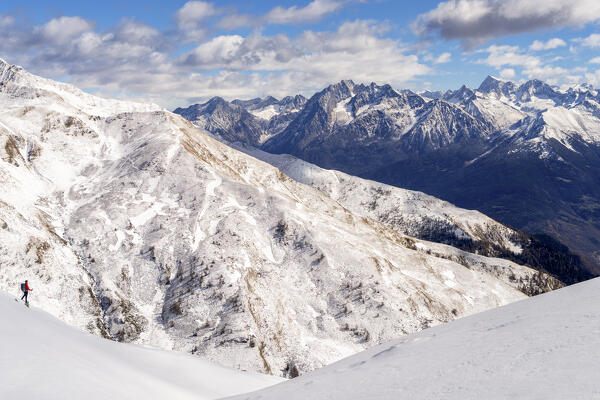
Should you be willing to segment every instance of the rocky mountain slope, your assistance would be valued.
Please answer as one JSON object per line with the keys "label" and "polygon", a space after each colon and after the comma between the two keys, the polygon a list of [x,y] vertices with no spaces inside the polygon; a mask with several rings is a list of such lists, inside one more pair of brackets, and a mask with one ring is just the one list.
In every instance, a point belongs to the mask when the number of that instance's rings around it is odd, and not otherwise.
{"label": "rocky mountain slope", "polygon": [[[0,288],[15,292],[22,280],[29,279],[33,288],[32,303],[73,325],[110,339],[146,344],[197,354],[230,366],[287,376],[308,371],[385,340],[562,286],[555,278],[510,261],[473,254],[448,245],[416,239],[366,214],[353,212],[324,192],[292,179],[274,167],[217,141],[182,118],[154,106],[100,99],[72,87],[33,76],[20,68],[0,62],[0,178],[4,189],[0,194]],[[519,253],[519,245],[506,236],[506,244]]]}
{"label": "rocky mountain slope", "polygon": [[424,240],[450,245],[471,253],[508,259],[541,270],[549,272],[567,284],[588,279],[591,275],[582,269],[581,262],[566,249],[548,239],[513,229],[494,220],[477,211],[461,209],[449,203],[423,193],[399,188],[359,178],[333,170],[325,170],[290,155],[278,155],[264,152],[255,148],[238,143],[233,146],[276,167],[295,180],[314,187],[334,199],[346,208],[359,215],[375,220],[400,233]]}
{"label": "rocky mountain slope", "polygon": [[[594,204],[600,200],[598,173],[600,169],[600,94],[586,85],[561,91],[535,79],[519,85],[488,76],[476,90],[464,86],[455,91],[415,93],[407,90],[399,91],[387,85],[365,85],[344,81],[330,86],[312,96],[280,133],[265,134],[262,142],[250,141],[248,132],[241,128],[232,129],[226,140],[243,142],[272,153],[287,153],[321,166],[404,188],[423,191],[466,208],[476,209],[504,223],[530,232],[543,232],[565,243],[584,259],[586,270],[600,272],[600,215]],[[546,235],[538,239],[557,249],[562,247]],[[189,117],[192,122],[211,130],[209,126]],[[201,117],[209,121],[213,118],[209,112]]]}
{"label": "rocky mountain slope", "polygon": [[388,342],[304,376],[251,393],[229,398],[238,400],[305,399],[377,399],[388,400],[401,398],[420,399],[497,399],[518,398],[537,399],[558,398],[589,399],[598,397],[600,390],[596,365],[600,353],[598,329],[600,314],[596,305],[600,300],[600,279],[595,279],[553,292],[505,306]]}
{"label": "rocky mountain slope", "polygon": [[270,96],[264,99],[258,98],[244,101],[238,100],[228,102],[218,96],[202,104],[196,104],[186,108],[178,108],[174,112],[193,122],[198,127],[209,131],[220,139],[232,142],[241,140],[254,146],[259,146],[271,137],[280,133],[297,114],[306,102],[306,98],[300,95],[286,97],[280,100]]}

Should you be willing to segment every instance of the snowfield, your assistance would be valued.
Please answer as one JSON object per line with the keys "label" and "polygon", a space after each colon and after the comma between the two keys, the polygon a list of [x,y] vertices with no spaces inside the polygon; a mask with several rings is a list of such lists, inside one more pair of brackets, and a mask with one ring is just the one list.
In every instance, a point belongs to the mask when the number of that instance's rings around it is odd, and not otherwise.
{"label": "snowfield", "polygon": [[224,367],[193,356],[136,345],[117,343],[88,334],[71,327],[33,306],[28,309],[14,297],[0,291],[0,313],[2,320],[0,327],[0,398],[7,399],[23,398],[51,400],[87,399],[110,400],[141,399],[147,400],[212,399],[245,392],[278,383],[281,379],[270,376],[243,372]]}
{"label": "snowfield", "polygon": [[249,394],[233,397],[228,400],[331,399],[357,400],[434,399],[462,400],[525,399],[562,399],[579,400],[600,398],[600,373],[598,366],[600,353],[600,279],[595,279],[455,321],[383,344],[293,380]]}

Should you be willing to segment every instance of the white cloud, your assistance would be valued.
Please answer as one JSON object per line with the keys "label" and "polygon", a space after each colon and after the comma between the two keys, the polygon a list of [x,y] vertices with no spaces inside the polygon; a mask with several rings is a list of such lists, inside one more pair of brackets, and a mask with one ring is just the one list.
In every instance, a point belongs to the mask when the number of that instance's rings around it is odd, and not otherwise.
{"label": "white cloud", "polygon": [[585,81],[590,84],[597,87],[600,86],[600,68],[596,70],[591,72],[586,73],[585,76]]}
{"label": "white cloud", "polygon": [[472,48],[482,44],[494,37],[524,33],[542,29],[578,26],[600,21],[600,1],[594,0],[503,0],[450,0],[441,3],[434,9],[418,16],[412,26],[414,32],[424,37],[437,34],[446,39],[459,39],[465,48]]}
{"label": "white cloud", "polygon": [[254,27],[271,24],[292,25],[320,20],[326,15],[335,12],[343,7],[344,2],[333,0],[314,0],[304,7],[293,6],[286,8],[278,6],[270,10],[267,14],[260,16],[255,16],[244,14],[230,14],[223,17],[216,26],[225,29],[234,29],[242,27]]}
{"label": "white cloud", "polygon": [[[229,78],[242,71],[255,71],[264,75],[264,80],[260,85],[262,89],[269,87],[273,93],[285,91],[289,94],[307,87],[317,88],[342,79],[352,79],[363,82],[377,81],[401,85],[429,72],[429,68],[419,62],[417,56],[405,54],[405,50],[399,42],[381,37],[382,26],[363,20],[343,24],[335,32],[322,32],[306,31],[293,40],[285,35],[267,36],[256,34],[245,37],[236,35],[220,36],[200,45],[182,58],[181,65],[191,69],[202,70],[210,70],[221,69],[230,73]],[[221,90],[212,88],[212,96]],[[210,93],[198,93],[199,96],[208,96]]]}
{"label": "white cloud", "polygon": [[223,68],[230,65],[240,57],[239,53],[240,49],[244,42],[244,37],[237,35],[230,35],[226,36],[218,36],[198,46],[190,53],[185,58],[185,64],[196,66],[201,66],[205,69],[214,69]]}
{"label": "white cloud", "polygon": [[222,10],[216,8],[213,3],[201,1],[188,1],[175,14],[176,21],[181,33],[180,40],[184,42],[197,42],[205,39],[207,35],[206,20],[210,17],[220,14]]}
{"label": "white cloud", "polygon": [[271,24],[294,24],[303,22],[319,20],[323,16],[338,10],[342,7],[342,2],[330,0],[314,0],[301,9],[296,6],[285,8],[278,6],[267,13],[264,17],[264,21]]}
{"label": "white cloud", "polygon": [[593,48],[600,47],[600,34],[591,34],[591,35],[585,38],[580,38],[574,39],[574,41],[579,43],[583,46],[585,47],[589,47]]}
{"label": "white cloud", "polygon": [[148,45],[155,45],[163,40],[159,31],[153,27],[133,20],[124,19],[117,25],[114,33],[116,40],[129,43],[144,43]]}
{"label": "white cloud", "polygon": [[[547,66],[536,66],[524,69],[522,73],[530,79],[538,79],[546,82],[551,85],[557,85],[564,82],[568,79],[572,81],[574,77],[570,71],[564,68],[546,65]],[[568,82],[571,83],[575,83],[579,80],[579,76],[574,78],[575,82]]]}
{"label": "white cloud", "polygon": [[542,63],[541,58],[526,53],[517,46],[501,45],[492,45],[485,49],[478,52],[488,52],[488,57],[477,61],[478,63],[500,68],[506,65],[511,66],[523,66],[529,68],[539,67]]}
{"label": "white cloud", "polygon": [[446,63],[451,61],[451,54],[448,52],[444,52],[434,60],[435,65],[436,64],[439,64]]}
{"label": "white cloud", "polygon": [[450,62],[451,60],[451,53],[447,52],[445,52],[436,57],[430,53],[425,53],[423,57],[423,60],[436,64],[440,64]]}
{"label": "white cloud", "polygon": [[507,69],[502,69],[500,72],[500,76],[501,78],[506,80],[510,80],[514,78],[516,74],[514,69],[510,68],[505,68]]}
{"label": "white cloud", "polygon": [[13,17],[10,15],[0,15],[0,28],[5,28],[11,26],[14,22],[14,17]]}
{"label": "white cloud", "polygon": [[196,29],[197,25],[205,19],[219,13],[212,3],[201,1],[188,1],[176,12],[175,16],[178,23],[179,27],[185,30],[191,30]]}
{"label": "white cloud", "polygon": [[74,38],[79,36],[83,33],[92,30],[95,24],[80,17],[77,16],[73,17],[63,17],[52,19],[47,23],[37,28],[37,30],[42,37],[49,41],[60,44],[64,43]]}
{"label": "white cloud", "polygon": [[[389,83],[397,87],[420,87],[419,79],[432,71],[432,67],[423,64],[410,47],[398,40],[388,37],[390,26],[372,21],[348,22],[332,30],[309,30],[290,36],[286,34],[268,35],[258,28],[250,34],[222,34],[212,37],[207,36],[216,23],[222,24],[229,18],[231,26],[251,26],[255,24],[290,24],[315,20],[334,12],[344,5],[346,1],[306,0],[305,6],[277,7],[261,16],[230,14],[217,21],[211,21],[211,17],[224,14],[217,2],[187,2],[175,15],[178,31],[162,32],[146,24],[127,19],[101,31],[93,29],[94,23],[79,17],[62,17],[34,27],[9,15],[0,15],[0,56],[11,62],[20,63],[33,72],[50,77],[67,77],[72,82],[83,87],[96,87],[104,94],[142,95],[149,100],[170,107],[214,96],[245,98],[270,94],[278,96],[294,93],[310,94],[328,84],[343,79],[352,79],[359,82]],[[596,73],[553,65],[557,60],[533,51],[566,45],[560,38],[536,42],[527,47],[494,45],[467,55],[474,62],[493,67],[503,79],[528,78],[544,79],[551,83],[565,83],[586,78],[598,80]],[[422,59],[431,65],[451,62],[454,53],[425,54]],[[475,21],[488,11],[484,6],[475,9],[465,8],[462,17],[465,21]],[[577,46],[600,46],[600,35],[594,34],[570,43]],[[191,51],[181,45],[181,38],[198,41]],[[473,0],[457,0],[456,4],[470,5]],[[590,59],[590,66],[600,61],[600,57]],[[484,5],[490,2],[481,0]]]}
{"label": "white cloud", "polygon": [[583,79],[583,75],[577,75],[577,73],[584,73],[585,69],[575,68],[567,69],[562,67],[546,64],[539,57],[529,54],[518,46],[499,45],[492,45],[485,49],[477,51],[480,53],[488,53],[487,58],[476,60],[477,63],[488,65],[500,70],[501,77],[505,79],[511,79],[516,74],[513,68],[503,68],[506,67],[522,67],[521,75],[529,79],[539,79],[545,81],[549,84],[553,85],[578,83]]}
{"label": "white cloud", "polygon": [[562,46],[566,46],[566,42],[563,40],[559,38],[554,38],[547,41],[548,42],[543,42],[536,40],[530,45],[530,49],[534,51],[538,51],[554,49]]}
{"label": "white cloud", "polygon": [[217,27],[224,29],[230,30],[242,27],[254,26],[259,24],[260,22],[257,17],[245,14],[230,14],[225,16],[217,23]]}
{"label": "white cloud", "polygon": [[373,81],[401,86],[409,85],[431,70],[399,41],[385,37],[387,26],[370,21],[357,21],[345,23],[332,31],[306,31],[294,37],[283,34],[266,36],[258,31],[248,35],[221,35],[204,40],[192,50],[180,56],[176,52],[179,47],[180,36],[170,36],[140,22],[124,19],[115,26],[102,31],[88,30],[89,24],[80,24],[83,28],[67,31],[65,35],[69,40],[53,35],[51,40],[42,36],[40,27],[32,27],[22,23],[0,27],[0,56],[11,62],[21,64],[31,72],[52,78],[68,77],[69,81],[81,87],[96,88],[105,95],[132,97],[153,101],[170,108],[217,95],[229,98],[236,97],[245,98],[270,94],[280,96],[296,93],[311,94],[330,83],[344,79],[353,79],[360,83]]}

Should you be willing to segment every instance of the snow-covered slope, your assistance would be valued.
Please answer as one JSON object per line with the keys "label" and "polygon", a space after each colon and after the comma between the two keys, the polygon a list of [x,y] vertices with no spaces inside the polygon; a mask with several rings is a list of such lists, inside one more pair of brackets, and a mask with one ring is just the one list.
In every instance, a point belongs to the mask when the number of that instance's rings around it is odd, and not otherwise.
{"label": "snow-covered slope", "polygon": [[281,132],[296,115],[306,102],[306,98],[300,95],[288,96],[280,100],[270,96],[263,99],[259,98],[248,100],[235,100],[228,102],[219,97],[215,97],[204,103],[192,105],[186,108],[177,108],[174,112],[193,122],[195,126],[209,131],[218,138],[231,142],[236,141],[242,141],[256,146],[262,144],[271,137]]}
{"label": "snow-covered slope", "polygon": [[268,96],[263,99],[257,98],[250,100],[233,100],[232,103],[242,107],[257,117],[268,121],[275,117],[298,112],[303,107],[307,100],[304,96],[300,95],[288,96],[280,100],[278,100],[272,96]]}
{"label": "snow-covered slope", "polygon": [[209,131],[217,137],[223,140],[230,141],[243,140],[248,143],[255,145],[262,143],[269,134],[265,131],[267,127],[266,122],[247,111],[244,107],[234,103],[230,103],[219,97],[214,97],[208,102],[201,104],[196,104],[184,109],[178,108],[174,112],[191,121],[198,127]]}
{"label": "snow-covered slope", "polygon": [[159,106],[152,104],[106,99],[91,95],[71,85],[40,77],[26,72],[22,67],[9,64],[0,58],[0,81],[3,93],[10,96],[14,99],[20,98],[29,100],[33,103],[44,103],[50,106],[73,108],[89,114],[105,117],[113,114],[125,112],[146,112],[160,110]]}
{"label": "snow-covered slope", "polygon": [[118,343],[90,335],[69,326],[35,307],[27,308],[13,296],[0,291],[0,315],[2,319],[0,326],[0,398],[7,399],[24,397],[49,400],[86,399],[94,400],[155,399],[212,399],[254,390],[277,383],[282,380],[271,376],[247,373],[224,367],[189,355],[129,344]]}
{"label": "snow-covered slope", "polygon": [[443,399],[600,399],[600,373],[597,368],[600,355],[600,279],[595,279],[452,322],[386,343],[296,379],[252,393],[230,398],[235,400],[314,399],[324,400],[331,399]]}
{"label": "snow-covered slope", "polygon": [[[554,278],[511,262],[467,253],[452,247],[417,240],[346,208],[325,193],[290,178],[274,167],[219,142],[177,115],[153,108],[138,110],[139,105],[95,99],[68,85],[45,83],[43,92],[38,86],[39,79],[16,67],[2,66],[11,72],[0,85],[0,180],[0,289],[13,290],[26,278],[34,288],[32,302],[72,325],[117,340],[153,345],[202,355],[230,366],[280,375],[309,371],[379,342],[516,300],[560,285]],[[73,99],[67,101],[64,92],[73,93]]]}
{"label": "snow-covered slope", "polygon": [[450,241],[471,240],[475,242],[488,243],[498,250],[504,250],[517,254],[522,250],[518,242],[519,233],[477,211],[462,209],[444,201],[420,192],[403,189],[356,177],[334,170],[326,170],[292,156],[267,153],[257,149],[233,144],[241,150],[278,168],[292,179],[318,189],[352,212],[362,216],[382,223],[400,233],[414,237],[439,241]]}

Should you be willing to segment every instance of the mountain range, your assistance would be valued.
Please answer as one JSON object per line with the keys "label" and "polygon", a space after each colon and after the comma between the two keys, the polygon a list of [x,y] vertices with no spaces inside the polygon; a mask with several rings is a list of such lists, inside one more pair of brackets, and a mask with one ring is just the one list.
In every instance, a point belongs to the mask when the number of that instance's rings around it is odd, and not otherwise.
{"label": "mountain range", "polygon": [[[26,278],[33,289],[29,301],[67,323],[106,338],[186,352],[241,369],[293,377],[392,338],[544,292],[584,278],[569,253],[500,223],[479,212],[466,210],[430,196],[320,168],[293,157],[273,155],[254,149],[228,146],[180,116],[154,105],[104,99],[86,93],[73,86],[39,77],[0,60],[0,289],[14,294]],[[237,126],[246,126],[247,116],[269,107],[294,123],[316,101],[295,97],[282,101],[235,103],[218,102],[206,110],[238,110]],[[266,145],[286,134],[288,128],[256,136]],[[222,111],[220,123],[224,142],[229,113]],[[550,271],[553,260],[561,260],[564,271]],[[409,106],[422,97],[405,94]],[[457,109],[457,120],[473,118]],[[353,86],[347,82],[340,87],[341,92]],[[451,103],[439,102],[441,107],[455,107]]]}
{"label": "mountain range", "polygon": [[[402,188],[422,191],[468,209],[476,209],[509,226],[538,234],[537,238],[551,246],[564,249],[561,242],[576,253],[590,274],[600,273],[600,136],[600,94],[592,87],[583,85],[562,90],[535,79],[519,84],[488,76],[476,90],[467,87],[443,92],[396,90],[389,85],[359,84],[347,80],[331,85],[280,114],[276,99],[227,102],[221,98],[175,111],[222,140],[241,143],[275,154],[289,154],[327,169],[333,169]],[[220,102],[220,113],[212,113],[209,104]],[[277,130],[269,128],[276,119]]]}

